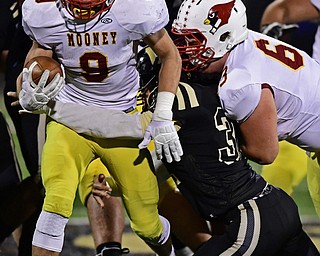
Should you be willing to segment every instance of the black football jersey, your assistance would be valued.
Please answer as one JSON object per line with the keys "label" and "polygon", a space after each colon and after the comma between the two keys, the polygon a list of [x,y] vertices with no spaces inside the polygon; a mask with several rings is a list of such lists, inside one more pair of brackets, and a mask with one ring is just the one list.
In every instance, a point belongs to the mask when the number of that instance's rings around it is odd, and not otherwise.
{"label": "black football jersey", "polygon": [[181,191],[196,208],[204,218],[209,220],[222,214],[241,203],[251,198],[260,192],[266,184],[262,177],[255,173],[247,162],[246,158],[241,154],[237,141],[235,125],[226,117],[220,103],[217,93],[216,84],[205,83],[189,82],[180,82],[173,107],[174,119],[181,128],[178,132],[184,153],[181,162],[165,163],[168,169],[176,180]]}

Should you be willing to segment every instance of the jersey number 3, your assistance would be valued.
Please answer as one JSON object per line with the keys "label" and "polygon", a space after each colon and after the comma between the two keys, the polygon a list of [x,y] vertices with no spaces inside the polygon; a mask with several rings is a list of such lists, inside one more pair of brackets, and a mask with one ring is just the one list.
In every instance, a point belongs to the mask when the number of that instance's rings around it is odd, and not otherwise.
{"label": "jersey number 3", "polygon": [[224,110],[220,107],[218,107],[214,116],[215,125],[216,129],[220,132],[224,132],[226,141],[226,146],[218,149],[219,153],[219,161],[229,165],[240,159],[241,155],[238,145],[235,133],[235,128],[233,124],[233,123],[228,120],[224,113]]}

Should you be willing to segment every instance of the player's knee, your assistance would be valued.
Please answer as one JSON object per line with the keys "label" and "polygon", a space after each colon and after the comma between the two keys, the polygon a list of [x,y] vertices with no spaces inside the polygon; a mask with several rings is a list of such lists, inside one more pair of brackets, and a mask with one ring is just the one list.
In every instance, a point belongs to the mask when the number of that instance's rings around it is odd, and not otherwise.
{"label": "player's knee", "polygon": [[158,184],[159,188],[159,207],[163,201],[167,199],[166,198],[175,193],[179,190],[178,189],[173,179],[170,177],[165,181],[160,184]]}
{"label": "player's knee", "polygon": [[35,230],[32,243],[35,246],[48,250],[57,252],[61,252],[62,250],[64,238],[64,233],[65,227],[69,219],[60,215],[53,213],[42,211],[38,219]]}
{"label": "player's knee", "polygon": [[75,197],[59,196],[58,196],[47,194],[44,201],[43,210],[47,212],[51,212],[65,217],[68,218],[71,216],[73,208],[74,198]]}
{"label": "player's knee", "polygon": [[145,231],[147,230],[134,230],[137,235],[146,242],[153,245],[161,245],[165,243],[166,243],[170,236],[170,224],[168,220],[162,216],[160,216],[160,227],[152,232],[153,233],[147,232]]}

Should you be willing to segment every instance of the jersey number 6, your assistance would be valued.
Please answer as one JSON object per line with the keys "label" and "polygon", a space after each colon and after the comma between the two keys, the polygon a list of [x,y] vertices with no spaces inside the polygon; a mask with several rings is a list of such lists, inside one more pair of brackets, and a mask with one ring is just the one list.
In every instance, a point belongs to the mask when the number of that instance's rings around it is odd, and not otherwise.
{"label": "jersey number 6", "polygon": [[262,39],[258,40],[256,40],[255,43],[258,49],[259,49],[267,55],[279,61],[288,67],[294,70],[297,70],[304,65],[303,60],[303,58],[299,52],[293,48],[290,47],[282,44],[275,45],[273,50],[267,48],[268,44],[269,46],[269,41]]}

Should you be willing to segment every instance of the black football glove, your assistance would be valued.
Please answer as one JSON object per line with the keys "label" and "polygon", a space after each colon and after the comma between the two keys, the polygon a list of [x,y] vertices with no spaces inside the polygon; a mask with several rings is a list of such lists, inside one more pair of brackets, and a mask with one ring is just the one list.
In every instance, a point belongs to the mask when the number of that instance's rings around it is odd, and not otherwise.
{"label": "black football glove", "polygon": [[261,29],[261,33],[272,37],[278,39],[290,30],[299,28],[299,25],[297,24],[282,24],[277,22],[273,22],[273,23],[266,25],[262,26]]}

